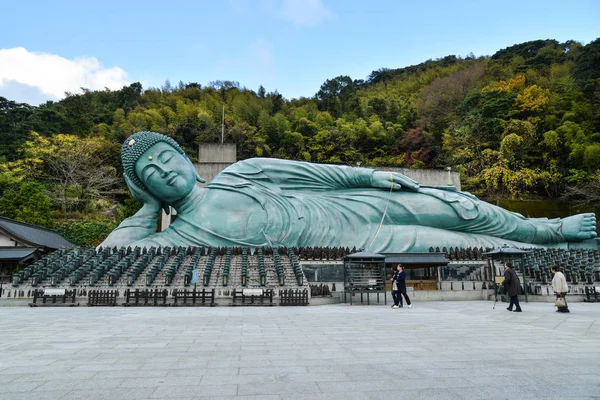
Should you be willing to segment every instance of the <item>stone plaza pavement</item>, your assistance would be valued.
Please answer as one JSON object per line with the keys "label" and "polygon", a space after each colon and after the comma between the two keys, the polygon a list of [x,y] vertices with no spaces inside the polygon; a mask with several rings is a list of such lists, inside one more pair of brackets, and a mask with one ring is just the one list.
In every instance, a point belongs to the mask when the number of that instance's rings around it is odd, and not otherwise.
{"label": "stone plaza pavement", "polygon": [[334,305],[301,307],[133,308],[48,308],[0,307],[0,399],[183,399],[201,397],[216,399],[508,399],[576,398],[600,399],[600,304],[573,303],[569,315],[555,313],[552,303],[523,303],[523,314],[505,311],[506,303],[478,302],[419,302],[411,309],[392,310],[389,306]]}

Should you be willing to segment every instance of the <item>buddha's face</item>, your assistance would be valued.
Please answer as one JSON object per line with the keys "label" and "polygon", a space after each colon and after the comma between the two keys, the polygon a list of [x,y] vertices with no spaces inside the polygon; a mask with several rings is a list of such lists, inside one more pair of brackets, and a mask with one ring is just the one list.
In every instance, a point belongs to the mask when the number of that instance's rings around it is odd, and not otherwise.
{"label": "buddha's face", "polygon": [[135,171],[140,180],[144,183],[150,192],[157,198],[168,204],[172,203],[183,198],[191,192],[195,185],[196,179],[195,169],[189,160],[168,144],[163,142],[159,142],[148,149],[137,161],[135,167]]}

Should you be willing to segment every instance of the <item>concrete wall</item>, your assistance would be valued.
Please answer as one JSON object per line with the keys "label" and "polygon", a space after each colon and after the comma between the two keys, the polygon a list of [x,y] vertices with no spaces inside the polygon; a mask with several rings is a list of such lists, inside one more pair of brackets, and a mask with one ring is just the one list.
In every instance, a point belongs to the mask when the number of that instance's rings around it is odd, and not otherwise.
{"label": "concrete wall", "polygon": [[231,143],[220,144],[208,143],[202,143],[199,147],[199,152],[198,163],[194,165],[199,175],[207,181],[199,186],[205,186],[209,183],[223,170],[237,161],[237,152],[236,145]]}
{"label": "concrete wall", "polygon": [[[232,143],[227,143],[223,144],[217,143],[203,143],[199,145],[198,162],[195,166],[197,171],[208,183],[220,172],[228,166],[237,161],[237,152],[236,145]],[[459,190],[461,189],[460,174],[454,171],[448,170],[414,169],[404,168],[377,167],[373,168],[382,171],[391,171],[403,174],[424,185],[439,185],[443,186],[450,185],[456,186]]]}
{"label": "concrete wall", "polygon": [[396,168],[378,167],[374,169],[382,171],[391,171],[403,174],[423,185],[434,185],[445,186],[449,185],[454,186],[461,190],[460,173],[454,171],[440,170],[422,169]]}
{"label": "concrete wall", "polygon": [[[397,168],[374,168],[381,171],[389,171],[401,173],[418,182],[424,185],[456,186],[460,191],[461,187],[460,176],[459,172],[436,170]],[[221,161],[215,161],[213,162],[200,162],[194,165],[200,176],[206,180],[208,184],[220,172],[235,162]],[[201,186],[205,186],[206,184],[201,184]]]}
{"label": "concrete wall", "polygon": [[199,154],[198,159],[200,164],[211,163],[235,163],[237,160],[236,144],[232,143],[227,143],[223,144],[217,143],[203,143],[199,145]]}

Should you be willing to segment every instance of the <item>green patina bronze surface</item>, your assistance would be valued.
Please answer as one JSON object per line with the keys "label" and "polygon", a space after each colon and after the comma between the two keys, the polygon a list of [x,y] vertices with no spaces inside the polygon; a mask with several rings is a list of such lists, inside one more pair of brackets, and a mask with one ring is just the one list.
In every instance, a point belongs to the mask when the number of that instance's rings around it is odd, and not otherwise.
{"label": "green patina bronze surface", "polygon": [[[255,158],[237,162],[224,170],[204,189],[195,184],[203,181],[181,148],[170,138],[153,132],[139,132],[127,139],[121,148],[126,181],[132,193],[143,205],[136,215],[123,221],[102,244],[102,246],[293,246],[345,246],[381,252],[425,251],[430,247],[496,247],[504,245],[524,247],[566,247],[572,244],[595,246],[596,223],[595,214],[581,214],[562,219],[530,219],[482,201],[468,193],[456,191],[454,187],[423,186],[401,174],[347,166],[327,165],[266,158]],[[155,229],[160,207],[172,206],[178,213],[176,221],[165,231],[156,234]]]}

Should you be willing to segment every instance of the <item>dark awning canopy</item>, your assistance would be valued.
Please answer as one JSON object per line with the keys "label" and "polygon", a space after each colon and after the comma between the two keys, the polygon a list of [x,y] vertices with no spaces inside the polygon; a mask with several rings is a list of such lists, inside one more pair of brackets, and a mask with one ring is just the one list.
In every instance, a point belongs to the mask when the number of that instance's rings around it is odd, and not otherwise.
{"label": "dark awning canopy", "polygon": [[15,247],[17,248],[0,248],[0,260],[21,260],[33,254],[36,250],[36,248],[21,248]]}
{"label": "dark awning canopy", "polygon": [[446,258],[444,253],[386,253],[385,263],[395,264],[412,265],[435,266],[439,266],[446,265],[449,263]]}

